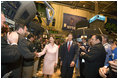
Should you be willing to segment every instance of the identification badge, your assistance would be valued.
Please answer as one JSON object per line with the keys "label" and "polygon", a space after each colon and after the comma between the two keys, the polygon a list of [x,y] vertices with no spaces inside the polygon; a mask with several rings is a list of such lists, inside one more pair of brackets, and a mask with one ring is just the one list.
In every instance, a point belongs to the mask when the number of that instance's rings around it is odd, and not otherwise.
{"label": "identification badge", "polygon": [[112,55],[112,59],[114,60],[114,52]]}
{"label": "identification badge", "polygon": [[82,59],[82,63],[85,63],[85,61],[86,60]]}

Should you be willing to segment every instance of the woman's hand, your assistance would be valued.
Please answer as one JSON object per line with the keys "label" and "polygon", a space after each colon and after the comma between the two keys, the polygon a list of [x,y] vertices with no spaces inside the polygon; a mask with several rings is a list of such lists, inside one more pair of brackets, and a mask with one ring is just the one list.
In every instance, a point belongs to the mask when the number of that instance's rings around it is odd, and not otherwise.
{"label": "woman's hand", "polygon": [[38,57],[39,53],[38,54],[35,50],[34,55],[35,53],[35,58]]}

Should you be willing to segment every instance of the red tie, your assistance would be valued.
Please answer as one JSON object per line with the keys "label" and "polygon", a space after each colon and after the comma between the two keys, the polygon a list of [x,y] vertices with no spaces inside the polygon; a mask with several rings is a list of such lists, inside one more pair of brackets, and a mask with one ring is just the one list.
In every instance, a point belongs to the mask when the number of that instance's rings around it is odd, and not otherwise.
{"label": "red tie", "polygon": [[68,53],[70,50],[70,41],[68,47]]}

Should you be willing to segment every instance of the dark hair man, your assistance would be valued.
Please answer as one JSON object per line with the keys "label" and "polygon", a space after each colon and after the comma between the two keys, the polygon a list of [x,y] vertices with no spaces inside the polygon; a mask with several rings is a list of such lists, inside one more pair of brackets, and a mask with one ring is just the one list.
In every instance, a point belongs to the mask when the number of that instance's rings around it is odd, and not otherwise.
{"label": "dark hair man", "polygon": [[31,78],[33,73],[33,70],[32,61],[37,54],[35,52],[33,53],[29,50],[28,45],[28,41],[24,38],[26,37],[24,37],[27,32],[27,27],[19,23],[16,23],[15,26],[16,31],[19,35],[19,39],[18,44],[19,50],[21,54],[23,57],[23,66],[22,77],[25,78]]}
{"label": "dark hair man", "polygon": [[82,57],[85,59],[86,63],[85,62],[85,67],[83,73],[83,75],[87,78],[95,78],[100,77],[99,74],[99,68],[103,66],[104,66],[104,62],[106,57],[106,53],[104,48],[101,42],[102,42],[102,37],[99,35],[93,35],[91,39],[92,46],[90,52],[89,52],[86,54],[85,52],[81,52]]}
{"label": "dark hair man", "polygon": [[61,60],[62,64],[61,71],[61,77],[64,78],[72,78],[73,74],[73,71],[75,63],[77,59],[79,51],[78,53],[78,45],[76,44],[72,41],[73,36],[70,32],[68,35],[68,41],[64,44],[63,45],[61,51]]}

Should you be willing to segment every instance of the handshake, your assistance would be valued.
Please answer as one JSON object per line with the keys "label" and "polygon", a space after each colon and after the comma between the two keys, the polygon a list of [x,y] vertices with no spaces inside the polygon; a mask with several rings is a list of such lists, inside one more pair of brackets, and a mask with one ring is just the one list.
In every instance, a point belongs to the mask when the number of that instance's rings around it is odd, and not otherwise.
{"label": "handshake", "polygon": [[33,53],[35,54],[35,58],[40,57],[38,52],[36,51]]}
{"label": "handshake", "polygon": [[35,54],[35,58],[39,57],[39,53],[36,51],[33,53]]}

